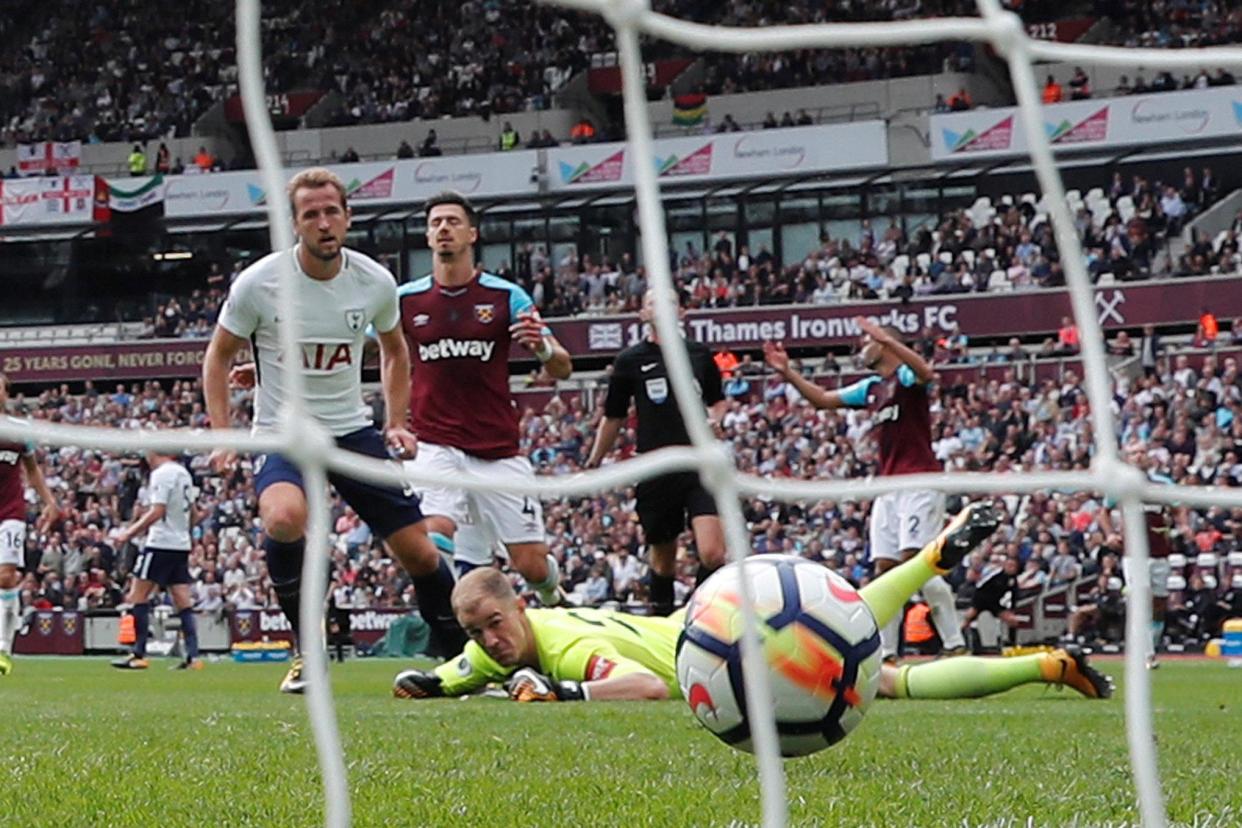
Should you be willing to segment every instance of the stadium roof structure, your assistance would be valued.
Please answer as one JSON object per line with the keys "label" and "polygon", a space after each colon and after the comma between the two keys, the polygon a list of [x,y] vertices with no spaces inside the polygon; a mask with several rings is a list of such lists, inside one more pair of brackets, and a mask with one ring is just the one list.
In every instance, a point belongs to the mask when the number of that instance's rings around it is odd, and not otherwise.
{"label": "stadium roof structure", "polygon": [[[774,195],[810,190],[843,189],[898,183],[939,184],[975,181],[993,176],[1034,174],[1029,158],[973,159],[950,164],[943,162],[907,167],[889,167],[867,171],[849,170],[753,180],[732,180],[705,186],[702,182],[679,185],[669,182],[662,187],[663,200],[672,203],[708,198]],[[1236,141],[1205,143],[1170,148],[1169,144],[1103,149],[1097,148],[1059,154],[1056,161],[1062,171],[1164,161],[1175,159],[1188,161],[1242,155]],[[586,207],[622,206],[636,203],[633,188],[622,186],[588,193],[551,194],[535,199],[528,195],[482,199],[477,204],[480,214],[489,215],[571,210]],[[264,214],[245,213],[205,220],[201,218],[164,218],[166,231],[173,234],[204,233],[267,228]],[[100,225],[70,225],[7,228],[0,232],[0,243],[51,241],[93,237]],[[407,205],[355,206],[354,223],[367,224],[382,220],[408,220],[422,214],[422,204],[415,202]]]}

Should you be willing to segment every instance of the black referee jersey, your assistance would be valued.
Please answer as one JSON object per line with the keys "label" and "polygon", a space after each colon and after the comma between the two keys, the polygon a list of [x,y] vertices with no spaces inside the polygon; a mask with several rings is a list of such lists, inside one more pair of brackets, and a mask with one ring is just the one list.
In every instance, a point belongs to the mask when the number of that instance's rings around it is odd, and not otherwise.
{"label": "black referee jersey", "polygon": [[[615,360],[605,403],[605,415],[610,418],[624,418],[628,416],[631,398],[635,402],[637,413],[637,451],[643,452],[674,445],[688,445],[690,441],[683,418],[675,400],[660,347],[648,339],[619,353]],[[710,406],[723,399],[721,376],[708,348],[699,342],[686,341],[694,377],[704,404]]]}

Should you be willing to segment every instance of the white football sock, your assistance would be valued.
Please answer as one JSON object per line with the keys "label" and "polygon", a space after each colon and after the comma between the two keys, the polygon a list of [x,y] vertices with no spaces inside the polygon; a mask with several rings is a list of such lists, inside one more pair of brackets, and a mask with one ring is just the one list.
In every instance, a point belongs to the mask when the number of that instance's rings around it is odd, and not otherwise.
{"label": "white football sock", "polygon": [[15,637],[20,624],[20,590],[16,588],[10,589],[0,589],[0,653],[11,654]]}
{"label": "white football sock", "polygon": [[934,624],[945,649],[952,649],[965,646],[965,641],[956,610],[954,594],[948,583],[940,576],[934,576],[923,585],[921,591],[930,608]]}
{"label": "white football sock", "polygon": [[891,656],[896,657],[898,654],[901,615],[899,614],[894,616],[891,620],[880,629],[881,649],[881,658],[887,658]]}

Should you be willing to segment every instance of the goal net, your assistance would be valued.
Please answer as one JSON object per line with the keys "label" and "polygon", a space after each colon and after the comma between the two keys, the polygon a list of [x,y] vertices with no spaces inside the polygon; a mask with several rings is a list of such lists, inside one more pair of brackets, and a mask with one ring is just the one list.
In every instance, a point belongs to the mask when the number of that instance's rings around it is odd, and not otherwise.
{"label": "goal net", "polygon": [[[658,301],[655,322],[673,388],[693,445],[663,450],[574,477],[546,477],[518,486],[472,476],[454,476],[453,487],[552,496],[583,495],[632,485],[633,481],[676,470],[698,470],[722,511],[730,560],[742,560],[752,549],[738,499],[747,494],[791,501],[876,497],[887,492],[930,489],[967,494],[1029,493],[1048,490],[1102,492],[1119,502],[1124,516],[1126,554],[1141,572],[1149,559],[1142,512],[1143,502],[1240,507],[1242,496],[1201,488],[1155,486],[1119,456],[1102,339],[1081,247],[1039,112],[1040,100],[1032,63],[1036,59],[1163,68],[1200,66],[1209,50],[1214,64],[1242,63],[1242,49],[1171,51],[1078,46],[1030,40],[1017,16],[1002,9],[996,0],[979,0],[979,17],[899,22],[727,28],[690,23],[652,12],[643,0],[553,0],[569,8],[599,14],[615,31],[622,78],[628,150],[637,159],[654,159],[653,134],[648,112],[639,42],[640,34],[700,50],[747,52],[817,48],[909,45],[952,39],[990,43],[1009,65],[1037,179],[1048,202],[1081,341],[1086,390],[1093,419],[1094,448],[1091,468],[1085,472],[923,474],[881,479],[804,481],[772,480],[737,472],[728,451],[712,437],[680,337],[667,252],[668,240],[654,162],[633,165],[643,254]],[[328,826],[350,824],[348,782],[333,706],[316,596],[325,594],[328,559],[327,471],[385,484],[444,485],[447,481],[397,470],[393,465],[339,450],[305,411],[300,372],[289,369],[284,386],[294,392],[280,429],[273,433],[109,430],[0,420],[0,436],[57,445],[87,445],[118,451],[155,449],[208,452],[221,447],[251,453],[280,452],[302,467],[310,506],[301,615],[308,684],[307,703],[321,769]],[[1152,828],[1165,822],[1152,733],[1149,678],[1143,662],[1147,611],[1129,611],[1126,630],[1125,709],[1130,758],[1143,824]],[[753,610],[746,595],[747,621],[743,647],[748,710],[757,760],[764,826],[780,826],[787,821],[787,793]],[[272,128],[265,108],[259,32],[260,1],[237,0],[239,77],[248,127],[267,193],[281,192],[284,180]],[[274,197],[266,202],[273,249],[293,247],[286,200]],[[296,353],[298,319],[282,313],[281,334],[285,353]],[[1150,583],[1141,577],[1129,586],[1131,608],[1147,608],[1151,599]],[[294,273],[282,273],[280,304],[293,309]]]}

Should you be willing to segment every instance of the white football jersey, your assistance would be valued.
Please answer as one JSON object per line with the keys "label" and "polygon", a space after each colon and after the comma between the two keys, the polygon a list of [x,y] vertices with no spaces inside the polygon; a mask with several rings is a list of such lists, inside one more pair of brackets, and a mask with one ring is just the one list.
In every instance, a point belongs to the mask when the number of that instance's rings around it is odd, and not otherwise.
{"label": "white football jersey", "polygon": [[358,251],[344,248],[342,268],[334,278],[324,281],[311,278],[300,269],[294,249],[270,254],[241,272],[232,286],[217,323],[228,331],[251,342],[258,368],[254,423],[256,431],[274,428],[281,408],[288,396],[282,378],[278,321],[289,313],[278,306],[278,283],[281,267],[293,266],[297,279],[296,312],[300,320],[300,353],[309,413],[336,437],[372,425],[371,409],[364,403],[361,388],[363,349],[369,325],[381,332],[391,331],[400,322],[396,282],[390,271]]}
{"label": "white football jersey", "polygon": [[145,548],[178,551],[189,551],[192,547],[190,530],[192,507],[196,493],[190,473],[179,463],[169,461],[162,464],[152,472],[148,489],[149,505],[162,504],[166,507],[164,517],[150,526],[146,538]]}

